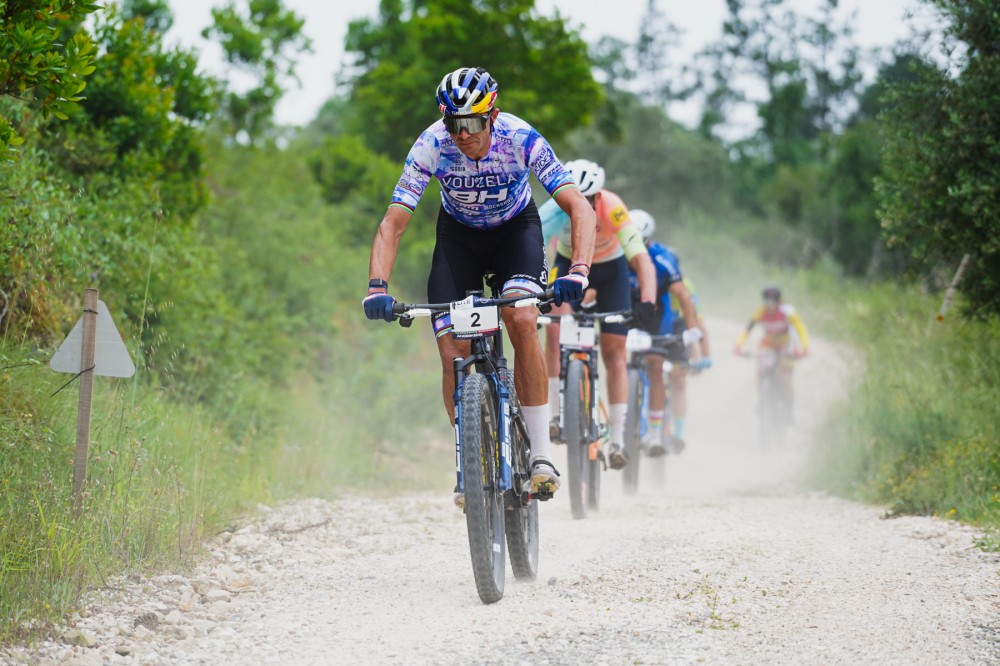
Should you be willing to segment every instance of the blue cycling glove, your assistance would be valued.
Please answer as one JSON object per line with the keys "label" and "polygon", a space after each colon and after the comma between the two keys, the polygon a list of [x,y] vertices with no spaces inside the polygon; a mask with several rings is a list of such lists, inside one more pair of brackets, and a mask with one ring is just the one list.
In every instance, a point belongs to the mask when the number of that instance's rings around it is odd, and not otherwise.
{"label": "blue cycling glove", "polygon": [[573,304],[582,300],[584,292],[589,282],[587,277],[578,273],[570,273],[555,280],[552,285],[553,291],[553,302],[556,306],[560,306],[565,302]]}
{"label": "blue cycling glove", "polygon": [[369,320],[382,319],[388,322],[393,321],[393,315],[392,308],[395,302],[393,297],[385,293],[375,293],[367,296],[362,302],[366,316]]}
{"label": "blue cycling glove", "polygon": [[704,356],[697,359],[693,364],[694,369],[701,371],[709,369],[712,365],[712,361],[711,357]]}

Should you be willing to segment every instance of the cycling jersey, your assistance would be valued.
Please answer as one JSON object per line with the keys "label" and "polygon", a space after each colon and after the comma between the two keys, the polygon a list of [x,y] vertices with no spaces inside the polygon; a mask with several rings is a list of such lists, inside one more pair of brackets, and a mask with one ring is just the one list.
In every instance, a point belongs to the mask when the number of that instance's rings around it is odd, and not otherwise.
{"label": "cycling jersey", "polygon": [[[629,260],[646,251],[641,236],[629,218],[628,211],[620,197],[609,190],[601,190],[597,199],[595,208],[597,223],[592,264],[614,260],[623,255]],[[558,237],[557,255],[570,257],[572,253],[569,235],[562,233],[570,218],[553,199],[544,203],[539,209],[546,245],[552,237]]]}
{"label": "cycling jersey", "polygon": [[461,152],[440,119],[421,133],[408,154],[402,174],[394,190],[391,206],[414,212],[432,176],[438,179],[441,185],[442,206],[453,219],[468,226],[483,229],[496,228],[511,220],[526,207],[531,198],[530,175],[534,174],[548,193],[553,196],[564,187],[576,187],[571,174],[565,169],[546,140],[528,123],[508,113],[499,113],[492,124],[490,148],[486,156],[479,160],[473,160]]}
{"label": "cycling jersey", "polygon": [[[670,248],[655,241],[650,241],[646,247],[656,269],[657,283],[657,310],[659,323],[658,330],[649,332],[662,335],[674,332],[674,323],[682,317],[679,304],[670,292],[670,288],[674,283],[681,282],[687,283],[681,273],[679,266],[679,260]],[[639,301],[639,284],[638,277],[634,271],[630,271],[629,280],[634,302]]]}
{"label": "cycling jersey", "polygon": [[761,342],[761,346],[777,351],[786,350],[795,352],[804,351],[808,348],[808,338],[806,329],[801,319],[792,305],[785,303],[780,303],[778,307],[769,311],[765,306],[761,306],[754,314],[737,343],[740,347],[745,343],[750,331],[754,325],[760,324],[764,332]]}

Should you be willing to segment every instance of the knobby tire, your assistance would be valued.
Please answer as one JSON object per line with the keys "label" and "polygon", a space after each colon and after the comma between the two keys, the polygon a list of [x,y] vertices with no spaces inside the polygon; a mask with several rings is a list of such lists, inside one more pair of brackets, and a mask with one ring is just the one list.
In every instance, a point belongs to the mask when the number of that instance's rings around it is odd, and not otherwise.
{"label": "knobby tire", "polygon": [[626,494],[635,494],[638,489],[641,454],[641,426],[642,410],[644,399],[644,388],[640,370],[635,368],[628,368],[628,398],[624,434],[624,450],[629,459],[629,463],[623,470],[623,489]]}
{"label": "knobby tire", "polygon": [[462,384],[461,403],[461,458],[465,495],[465,511],[474,578],[479,596],[484,603],[493,603],[500,600],[504,594],[505,562],[504,502],[499,485],[499,451],[497,439],[497,418],[492,388],[487,377],[481,374],[469,374]]}
{"label": "knobby tire", "polygon": [[586,384],[586,375],[584,362],[579,359],[571,359],[567,368],[564,402],[564,426],[563,435],[567,450],[567,479],[569,490],[571,514],[573,519],[583,519],[587,517],[588,458],[587,425],[589,418],[589,388]]}
{"label": "knobby tire", "polygon": [[603,466],[600,458],[592,460],[589,457],[589,443],[586,454],[587,456],[587,461],[586,465],[588,473],[587,494],[587,501],[588,509],[592,511],[598,511],[600,506],[601,475],[603,470]]}
{"label": "knobby tire", "polygon": [[511,414],[516,417],[511,419],[511,462],[514,478],[515,488],[512,492],[514,499],[514,506],[507,510],[505,521],[505,532],[510,562],[515,580],[532,582],[537,577],[539,554],[539,534],[538,501],[533,499],[525,506],[521,504],[522,492],[522,485],[530,480],[530,442],[525,438],[526,428],[522,431],[523,420],[520,415],[519,404],[513,382],[508,373],[503,379],[510,395]]}

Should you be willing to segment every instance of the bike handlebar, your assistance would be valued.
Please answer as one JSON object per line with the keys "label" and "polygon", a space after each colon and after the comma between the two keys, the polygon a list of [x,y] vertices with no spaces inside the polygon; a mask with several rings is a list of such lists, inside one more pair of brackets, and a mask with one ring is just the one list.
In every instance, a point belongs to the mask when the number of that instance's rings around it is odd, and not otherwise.
{"label": "bike handlebar", "polygon": [[634,346],[627,342],[627,349],[632,353],[643,355],[652,355],[666,358],[674,353],[678,346],[683,346],[683,340],[682,336],[673,334],[655,335],[648,335],[648,342],[637,341],[638,345]]}
{"label": "bike handlebar", "polygon": [[754,359],[763,356],[776,356],[783,359],[796,360],[800,360],[805,356],[802,353],[785,350],[761,349],[751,350],[743,349],[738,352],[739,357],[750,359]]}
{"label": "bike handlebar", "polygon": [[[583,311],[567,313],[578,320],[600,321],[606,323],[626,323],[632,320],[633,316],[630,310],[621,311],[598,313]],[[538,320],[539,324],[547,324],[558,323],[561,315],[541,315]]]}
{"label": "bike handlebar", "polygon": [[[543,307],[549,304],[553,297],[553,289],[548,289],[540,294],[521,295],[499,298],[477,297],[476,304],[480,306],[513,307],[518,308],[535,306]],[[392,308],[393,317],[401,322],[415,318],[429,316],[441,312],[449,312],[453,304],[461,301],[430,304],[407,304],[399,302],[393,303]]]}

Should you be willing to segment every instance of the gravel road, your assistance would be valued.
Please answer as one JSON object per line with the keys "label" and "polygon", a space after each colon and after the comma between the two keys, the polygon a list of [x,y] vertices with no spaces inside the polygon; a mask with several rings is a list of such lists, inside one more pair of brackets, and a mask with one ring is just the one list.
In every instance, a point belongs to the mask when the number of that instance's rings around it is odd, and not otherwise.
{"label": "gravel road", "polygon": [[[756,445],[752,362],[718,356],[715,368],[691,381],[687,451],[668,461],[664,487],[655,489],[646,474],[639,497],[622,497],[618,473],[606,472],[604,506],[585,520],[572,521],[565,496],[542,506],[540,576],[534,584],[515,583],[509,573],[505,599],[488,607],[479,601],[473,584],[463,515],[451,505],[451,479],[443,472],[439,492],[381,499],[353,496],[331,503],[313,499],[261,510],[252,522],[215,540],[197,571],[129,581],[96,597],[58,638],[32,648],[0,651],[3,663],[74,664],[728,664],[1000,664],[1000,557],[975,548],[976,530],[934,518],[882,519],[882,509],[800,490],[808,431],[828,403],[843,392],[844,363],[833,347],[818,340],[811,357],[798,368],[797,437],[782,450],[762,453]],[[709,321],[718,352],[727,349],[737,327],[722,321]]]}

